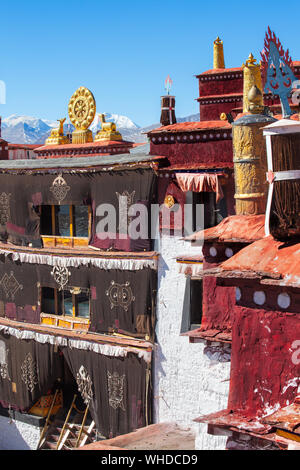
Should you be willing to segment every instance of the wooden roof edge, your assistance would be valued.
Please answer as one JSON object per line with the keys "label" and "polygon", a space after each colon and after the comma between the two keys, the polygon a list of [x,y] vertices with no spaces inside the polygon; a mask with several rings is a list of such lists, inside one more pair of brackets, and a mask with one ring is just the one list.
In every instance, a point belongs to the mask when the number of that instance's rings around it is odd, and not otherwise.
{"label": "wooden roof edge", "polygon": [[281,275],[267,272],[260,271],[240,270],[228,270],[222,269],[222,266],[219,267],[219,273],[218,271],[217,277],[224,278],[234,278],[241,279],[239,278],[250,279],[260,279],[266,278],[275,280],[279,280],[282,279]]}
{"label": "wooden roof edge", "polygon": [[0,317],[0,326],[8,327],[26,331],[32,331],[41,334],[48,334],[52,336],[60,336],[72,340],[81,340],[91,342],[93,343],[108,344],[117,346],[133,348],[145,350],[152,350],[155,348],[155,344],[150,341],[122,335],[108,335],[99,333],[74,330],[49,326],[50,325],[45,326],[38,324],[25,323]]}
{"label": "wooden roof edge", "polygon": [[62,248],[52,247],[54,248],[37,248],[22,246],[8,244],[0,242],[0,254],[7,252],[12,252],[34,254],[49,256],[64,257],[92,258],[117,259],[135,259],[139,260],[148,259],[158,259],[160,253],[155,251],[139,252],[105,251],[89,245],[87,250],[82,250],[81,252],[77,252],[73,249],[69,251],[69,250]]}

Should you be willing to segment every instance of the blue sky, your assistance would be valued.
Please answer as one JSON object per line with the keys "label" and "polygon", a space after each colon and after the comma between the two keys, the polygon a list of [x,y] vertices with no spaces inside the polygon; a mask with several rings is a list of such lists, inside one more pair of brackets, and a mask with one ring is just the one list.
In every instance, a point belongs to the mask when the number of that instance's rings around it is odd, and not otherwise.
{"label": "blue sky", "polygon": [[179,0],[141,1],[66,0],[45,2],[31,0],[1,3],[0,14],[1,59],[0,64],[0,79],[5,81],[7,90],[6,105],[0,105],[0,114],[4,117],[14,113],[54,120],[67,115],[68,100],[79,86],[86,86],[94,93],[97,105],[97,112],[108,112],[126,115],[142,127],[160,121],[160,97],[164,92],[164,80],[169,73],[173,81],[172,93],[176,94],[176,113],[178,117],[198,112],[198,84],[195,75],[212,67],[212,44],[217,35],[223,38],[226,67],[239,67],[252,51],[257,59],[262,48],[266,29],[268,25],[280,38],[284,48],[289,48],[292,60],[300,60],[299,16],[291,4],[276,0],[266,2],[262,1]]}

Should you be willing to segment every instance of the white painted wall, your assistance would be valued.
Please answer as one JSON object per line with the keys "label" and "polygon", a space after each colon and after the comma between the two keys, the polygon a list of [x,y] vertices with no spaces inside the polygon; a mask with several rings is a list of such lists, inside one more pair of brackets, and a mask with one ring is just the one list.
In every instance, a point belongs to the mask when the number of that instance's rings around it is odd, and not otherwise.
{"label": "white painted wall", "polygon": [[189,339],[180,335],[186,279],[184,275],[179,273],[176,256],[184,254],[199,254],[200,248],[177,238],[163,235],[160,239],[156,248],[160,253],[158,273],[157,322],[156,330],[157,340],[157,348],[155,354],[153,382],[154,392],[154,422],[173,422],[194,428],[196,433],[196,448],[201,450],[220,449],[225,449],[226,437],[215,437],[207,434],[207,425],[193,423],[193,419],[201,415],[218,411],[227,408],[230,371],[230,361],[222,362],[217,351],[214,355],[204,343],[189,343]]}
{"label": "white painted wall", "polygon": [[40,437],[41,430],[37,427],[15,420],[11,420],[7,417],[0,416],[0,450],[36,450]]}

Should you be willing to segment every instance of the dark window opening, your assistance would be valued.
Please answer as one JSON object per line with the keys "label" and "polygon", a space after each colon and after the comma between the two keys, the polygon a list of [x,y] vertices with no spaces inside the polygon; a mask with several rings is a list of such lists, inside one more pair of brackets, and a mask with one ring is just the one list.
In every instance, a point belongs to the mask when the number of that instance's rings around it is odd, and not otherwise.
{"label": "dark window opening", "polygon": [[193,329],[200,327],[202,319],[202,309],[203,291],[202,280],[195,280],[191,279],[190,284],[190,328]]}
{"label": "dark window opening", "polygon": [[71,223],[72,223],[70,215],[70,207],[67,205],[64,205],[60,206],[55,206],[55,235],[60,236],[67,236],[65,237],[71,236]]}
{"label": "dark window opening", "polygon": [[202,307],[203,293],[202,280],[194,279],[187,277],[186,280],[186,285],[184,299],[182,320],[180,329],[181,333],[185,333],[189,331],[197,329],[201,326],[202,318]]}
{"label": "dark window opening", "polygon": [[85,205],[80,205],[82,206],[73,206],[73,218],[74,232],[73,236],[78,237],[88,237],[89,235],[89,207]]}
{"label": "dark window opening", "polygon": [[43,287],[42,290],[42,301],[41,305],[42,311],[51,314],[57,315],[60,310],[61,313],[61,304],[59,308],[58,305],[58,298],[56,294],[56,289],[47,287]]}
{"label": "dark window opening", "polygon": [[75,287],[59,291],[57,288],[42,287],[41,296],[41,302],[42,312],[47,314],[68,316],[84,318],[90,318],[90,300],[89,289]]}
{"label": "dark window opening", "polygon": [[40,226],[40,231],[42,235],[54,235],[52,232],[52,221],[51,206],[49,205],[45,205],[41,206]]}
{"label": "dark window opening", "polygon": [[86,205],[62,205],[58,206],[52,205],[41,205],[41,219],[40,223],[41,231],[41,235],[68,237],[78,237],[87,238],[89,237],[90,223],[90,207]]}
{"label": "dark window opening", "polygon": [[[220,201],[216,202],[216,193],[212,192],[193,192],[192,195],[193,219],[193,231],[197,231],[213,227],[219,224],[227,215],[227,210],[226,199],[224,196]],[[202,221],[200,216],[201,212],[196,206],[203,205],[203,216],[204,220]]]}

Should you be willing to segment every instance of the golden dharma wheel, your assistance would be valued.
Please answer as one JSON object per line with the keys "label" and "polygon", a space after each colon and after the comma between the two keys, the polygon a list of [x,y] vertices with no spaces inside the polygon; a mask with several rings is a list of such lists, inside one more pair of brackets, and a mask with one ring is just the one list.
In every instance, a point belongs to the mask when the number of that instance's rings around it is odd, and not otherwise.
{"label": "golden dharma wheel", "polygon": [[90,126],[94,119],[96,112],[96,103],[93,95],[90,90],[84,87],[79,87],[72,96],[69,103],[68,108],[69,116],[71,122],[77,130],[86,130]]}

